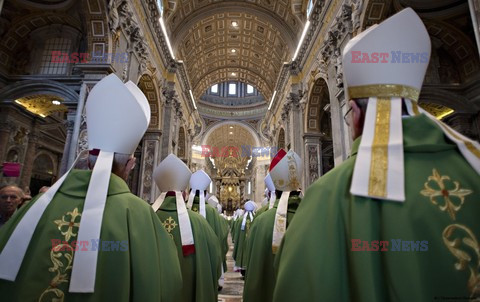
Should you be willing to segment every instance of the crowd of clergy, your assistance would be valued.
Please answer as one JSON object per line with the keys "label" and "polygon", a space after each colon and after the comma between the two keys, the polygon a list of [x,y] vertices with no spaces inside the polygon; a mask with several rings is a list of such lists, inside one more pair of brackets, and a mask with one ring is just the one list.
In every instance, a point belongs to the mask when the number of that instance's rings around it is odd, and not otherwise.
{"label": "crowd of clergy", "polygon": [[[351,39],[343,50],[343,68],[350,109],[345,118],[351,129],[353,144],[351,157],[302,191],[303,160],[292,150],[280,150],[271,161],[265,183],[265,198],[262,202],[248,201],[231,216],[226,216],[217,197],[206,193],[212,179],[202,169],[192,173],[185,163],[171,153],[155,168],[152,180],[161,192],[157,199],[145,201],[131,193],[125,181],[135,164],[134,152],[150,123],[150,108],[144,94],[133,82],[124,83],[114,74],[104,77],[89,93],[86,109],[89,149],[78,155],[77,161],[86,159],[88,169],[71,169],[51,187],[17,210],[16,200],[22,195],[11,185],[0,189],[0,215],[10,218],[0,229],[0,301],[134,301],[215,302],[224,284],[229,232],[233,242],[234,269],[245,277],[243,301],[427,301],[460,297],[467,300],[480,298],[480,146],[433,117],[417,105],[428,62],[386,63],[352,63],[352,53],[390,53],[394,51],[431,54],[430,38],[421,20],[413,10],[407,8]],[[387,242],[380,250],[377,243],[399,239],[408,244],[395,252]],[[421,251],[407,243],[426,242]],[[118,242],[127,244],[118,250]]]}

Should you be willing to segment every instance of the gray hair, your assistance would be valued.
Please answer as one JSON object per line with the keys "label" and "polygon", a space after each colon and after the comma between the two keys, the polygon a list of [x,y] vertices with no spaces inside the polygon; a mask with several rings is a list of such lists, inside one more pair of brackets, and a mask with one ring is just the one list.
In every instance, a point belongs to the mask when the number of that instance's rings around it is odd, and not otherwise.
{"label": "gray hair", "polygon": [[[115,153],[112,166],[112,171],[117,171],[123,169],[127,163],[130,158],[132,158],[132,155],[130,154]],[[89,154],[88,157],[89,166],[92,167],[94,166],[98,157],[99,156],[95,155]]]}
{"label": "gray hair", "polygon": [[21,196],[19,196],[23,199],[25,197],[25,193],[23,189],[22,189],[18,186],[15,184],[4,184],[0,186],[0,192],[5,189],[11,187],[17,189],[18,189],[21,194]]}
{"label": "gray hair", "polygon": [[[366,113],[369,98],[356,98],[352,100],[359,106],[363,113]],[[402,99],[402,114],[405,115],[409,115],[405,105],[405,102],[403,98]]]}

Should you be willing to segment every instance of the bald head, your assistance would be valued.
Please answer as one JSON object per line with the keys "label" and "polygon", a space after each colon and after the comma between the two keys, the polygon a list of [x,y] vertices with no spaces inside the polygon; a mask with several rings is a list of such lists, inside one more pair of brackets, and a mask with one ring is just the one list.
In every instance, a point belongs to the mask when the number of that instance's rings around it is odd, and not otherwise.
{"label": "bald head", "polygon": [[0,214],[3,217],[9,217],[14,213],[18,206],[18,205],[22,203],[24,196],[23,190],[15,185],[7,185],[0,188]]}

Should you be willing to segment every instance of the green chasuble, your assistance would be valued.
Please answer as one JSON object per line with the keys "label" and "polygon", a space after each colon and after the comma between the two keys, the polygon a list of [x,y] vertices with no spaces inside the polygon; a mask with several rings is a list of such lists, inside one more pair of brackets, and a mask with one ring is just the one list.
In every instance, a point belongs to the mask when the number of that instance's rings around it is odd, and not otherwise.
{"label": "green chasuble", "polygon": [[[245,251],[247,262],[247,268],[245,278],[243,297],[244,301],[249,302],[253,301],[264,302],[273,301],[273,293],[275,284],[274,269],[274,262],[275,256],[272,251],[272,245],[274,221],[279,199],[277,199],[273,208],[265,212],[260,216],[256,216],[252,225],[248,238]],[[287,222],[287,228],[289,227],[297,208],[301,201],[301,198],[297,196],[290,196],[288,201]]]}
{"label": "green chasuble", "polygon": [[231,229],[232,238],[232,242],[235,243],[235,241],[237,230],[238,229],[237,226],[239,220],[243,219],[243,216],[240,216],[233,220]]}
{"label": "green chasuble", "polygon": [[[15,282],[0,280],[0,296],[2,301],[167,301],[176,302],[182,286],[181,272],[175,246],[158,218],[146,202],[131,194],[125,182],[115,174],[111,175],[103,218],[100,239],[82,242],[76,242],[91,171],[79,170],[72,170],[47,208],[40,219],[24,258]],[[72,265],[72,257],[76,248],[99,249],[94,293],[68,293]],[[0,250],[2,250],[18,222],[37,200],[38,196],[32,202],[21,208],[17,212],[0,230]]]}
{"label": "green chasuble", "polygon": [[[228,228],[226,228],[222,221],[223,218],[219,215],[218,211],[207,203],[205,204],[206,218],[208,223],[211,227],[218,238],[220,244],[222,257],[222,262],[226,270],[226,255],[228,251]],[[192,211],[199,213],[199,197],[200,196],[196,195],[192,206]]]}
{"label": "green chasuble", "polygon": [[286,233],[280,250],[275,261],[277,279],[273,301],[431,301],[453,297],[468,297],[480,295],[479,261],[480,253],[480,177],[461,155],[456,146],[449,141],[435,124],[423,115],[403,119],[404,152],[406,195],[405,202],[385,201],[353,196],[349,193],[353,169],[360,140],[355,141],[351,158],[319,179],[308,189],[293,221]]}
{"label": "green chasuble", "polygon": [[198,214],[190,210],[188,212],[193,232],[195,248],[195,253],[187,256],[183,256],[179,225],[178,224],[178,214],[176,208],[176,200],[175,196],[167,196],[159,210],[156,213],[162,222],[165,229],[169,232],[177,247],[177,251],[182,272],[183,282],[182,296],[177,298],[177,302],[206,302],[217,301],[218,289],[218,279],[221,273],[221,249],[217,238],[215,234],[204,218]]}
{"label": "green chasuble", "polygon": [[269,205],[266,205],[262,207],[257,211],[256,212],[256,217],[265,212],[268,210]]}
{"label": "green chasuble", "polygon": [[242,269],[246,269],[246,265],[244,255],[246,236],[247,238],[250,228],[252,222],[249,215],[247,217],[244,230],[241,229],[243,219],[243,215],[238,218],[235,224],[235,236],[234,247],[232,255],[235,261],[235,266],[236,266]]}

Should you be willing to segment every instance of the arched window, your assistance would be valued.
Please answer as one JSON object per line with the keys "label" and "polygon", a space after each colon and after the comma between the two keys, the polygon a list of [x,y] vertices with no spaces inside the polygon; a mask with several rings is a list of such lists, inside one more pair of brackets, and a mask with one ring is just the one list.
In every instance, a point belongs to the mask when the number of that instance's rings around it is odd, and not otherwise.
{"label": "arched window", "polygon": [[[68,73],[68,67],[72,46],[72,40],[65,38],[51,38],[47,40],[46,39],[42,54],[39,66],[38,73],[48,75],[64,75]],[[62,54],[68,54],[66,56]]]}

